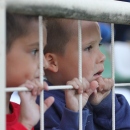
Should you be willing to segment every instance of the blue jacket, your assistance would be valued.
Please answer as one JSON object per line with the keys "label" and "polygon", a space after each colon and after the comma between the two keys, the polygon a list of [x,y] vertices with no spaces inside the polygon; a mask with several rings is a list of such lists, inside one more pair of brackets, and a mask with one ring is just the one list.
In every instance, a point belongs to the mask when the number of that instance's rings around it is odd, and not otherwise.
{"label": "blue jacket", "polygon": [[[55,99],[55,101],[51,107],[45,112],[44,117],[44,122],[45,130],[78,130],[79,128],[79,124],[78,120],[79,118],[79,114],[78,112],[74,112],[70,110],[65,107],[65,96],[63,91],[61,90],[53,90],[49,91],[44,91],[44,95],[45,99],[50,96],[53,96]],[[83,130],[112,130],[112,111],[111,92],[99,105],[95,106],[91,106],[89,102],[86,105],[83,110]],[[130,107],[124,96],[117,94],[115,97],[115,102],[116,110],[115,108],[116,114],[115,113],[116,118],[116,130],[130,130]],[[35,126],[35,130],[40,130],[40,125],[39,123]],[[39,96],[37,99],[37,103],[39,104]]]}

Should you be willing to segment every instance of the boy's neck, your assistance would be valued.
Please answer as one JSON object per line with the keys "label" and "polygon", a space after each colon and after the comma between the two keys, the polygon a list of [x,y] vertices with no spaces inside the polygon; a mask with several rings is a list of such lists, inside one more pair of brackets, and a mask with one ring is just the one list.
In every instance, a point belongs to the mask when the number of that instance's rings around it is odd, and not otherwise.
{"label": "boy's neck", "polygon": [[58,76],[54,75],[51,73],[52,74],[51,77],[51,78],[48,76],[46,81],[50,84],[48,85],[65,85],[67,84],[59,81],[62,81],[61,76]]}
{"label": "boy's neck", "polygon": [[9,105],[10,107],[10,102],[11,94],[13,93],[6,93],[6,114],[10,114],[11,112],[10,108]]}

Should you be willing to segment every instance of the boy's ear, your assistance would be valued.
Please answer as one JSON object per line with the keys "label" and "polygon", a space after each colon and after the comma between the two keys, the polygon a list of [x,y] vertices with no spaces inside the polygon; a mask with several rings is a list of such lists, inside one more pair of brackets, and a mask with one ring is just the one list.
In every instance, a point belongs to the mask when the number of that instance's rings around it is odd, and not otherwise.
{"label": "boy's ear", "polygon": [[55,54],[51,53],[47,53],[46,52],[45,57],[48,63],[48,68],[47,69],[53,72],[57,72],[58,71],[58,67],[57,56]]}

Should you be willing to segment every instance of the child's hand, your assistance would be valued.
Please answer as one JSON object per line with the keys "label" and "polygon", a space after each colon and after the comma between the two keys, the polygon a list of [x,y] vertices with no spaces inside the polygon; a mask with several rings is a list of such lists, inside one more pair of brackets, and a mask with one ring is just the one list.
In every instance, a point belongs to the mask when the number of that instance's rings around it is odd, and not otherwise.
{"label": "child's hand", "polygon": [[[37,124],[40,118],[40,110],[39,105],[36,104],[36,102],[37,94],[38,96],[43,89],[47,90],[47,85],[45,82],[43,86],[38,80],[33,80],[35,81],[28,81],[24,84],[20,86],[24,86],[27,87],[30,91],[19,92],[19,95],[21,99],[20,109],[21,107],[20,113],[19,122],[23,124],[27,129],[31,130],[33,126],[34,127]],[[49,108],[54,101],[54,98],[52,97],[50,97],[46,99],[44,103],[45,109],[44,107],[45,111]]]}
{"label": "child's hand", "polygon": [[79,109],[79,94],[82,94],[82,105],[84,106],[82,106],[83,108],[86,104],[90,95],[93,93],[98,86],[98,85],[97,81],[94,81],[89,84],[89,82],[84,78],[83,77],[82,83],[76,78],[75,77],[72,81],[68,81],[67,84],[68,85],[72,85],[74,89],[70,90],[65,90],[65,97],[66,103],[66,107],[71,110],[77,112]]}
{"label": "child's hand", "polygon": [[95,92],[90,96],[89,100],[92,105],[98,105],[102,100],[108,96],[114,84],[113,80],[111,79],[99,77],[96,81],[97,81],[99,86],[97,90],[97,92]]}

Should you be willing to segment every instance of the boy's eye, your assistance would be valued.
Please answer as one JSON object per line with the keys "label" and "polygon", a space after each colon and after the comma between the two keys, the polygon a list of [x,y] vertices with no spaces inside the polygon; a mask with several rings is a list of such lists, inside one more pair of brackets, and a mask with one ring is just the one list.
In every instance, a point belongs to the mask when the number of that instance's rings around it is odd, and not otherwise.
{"label": "boy's eye", "polygon": [[85,47],[85,51],[90,51],[92,48],[91,44],[90,47],[89,45],[86,49]]}
{"label": "boy's eye", "polygon": [[32,55],[36,55],[37,54],[39,50],[37,49],[35,49],[31,51]]}
{"label": "boy's eye", "polygon": [[99,46],[102,46],[102,43],[99,43]]}

